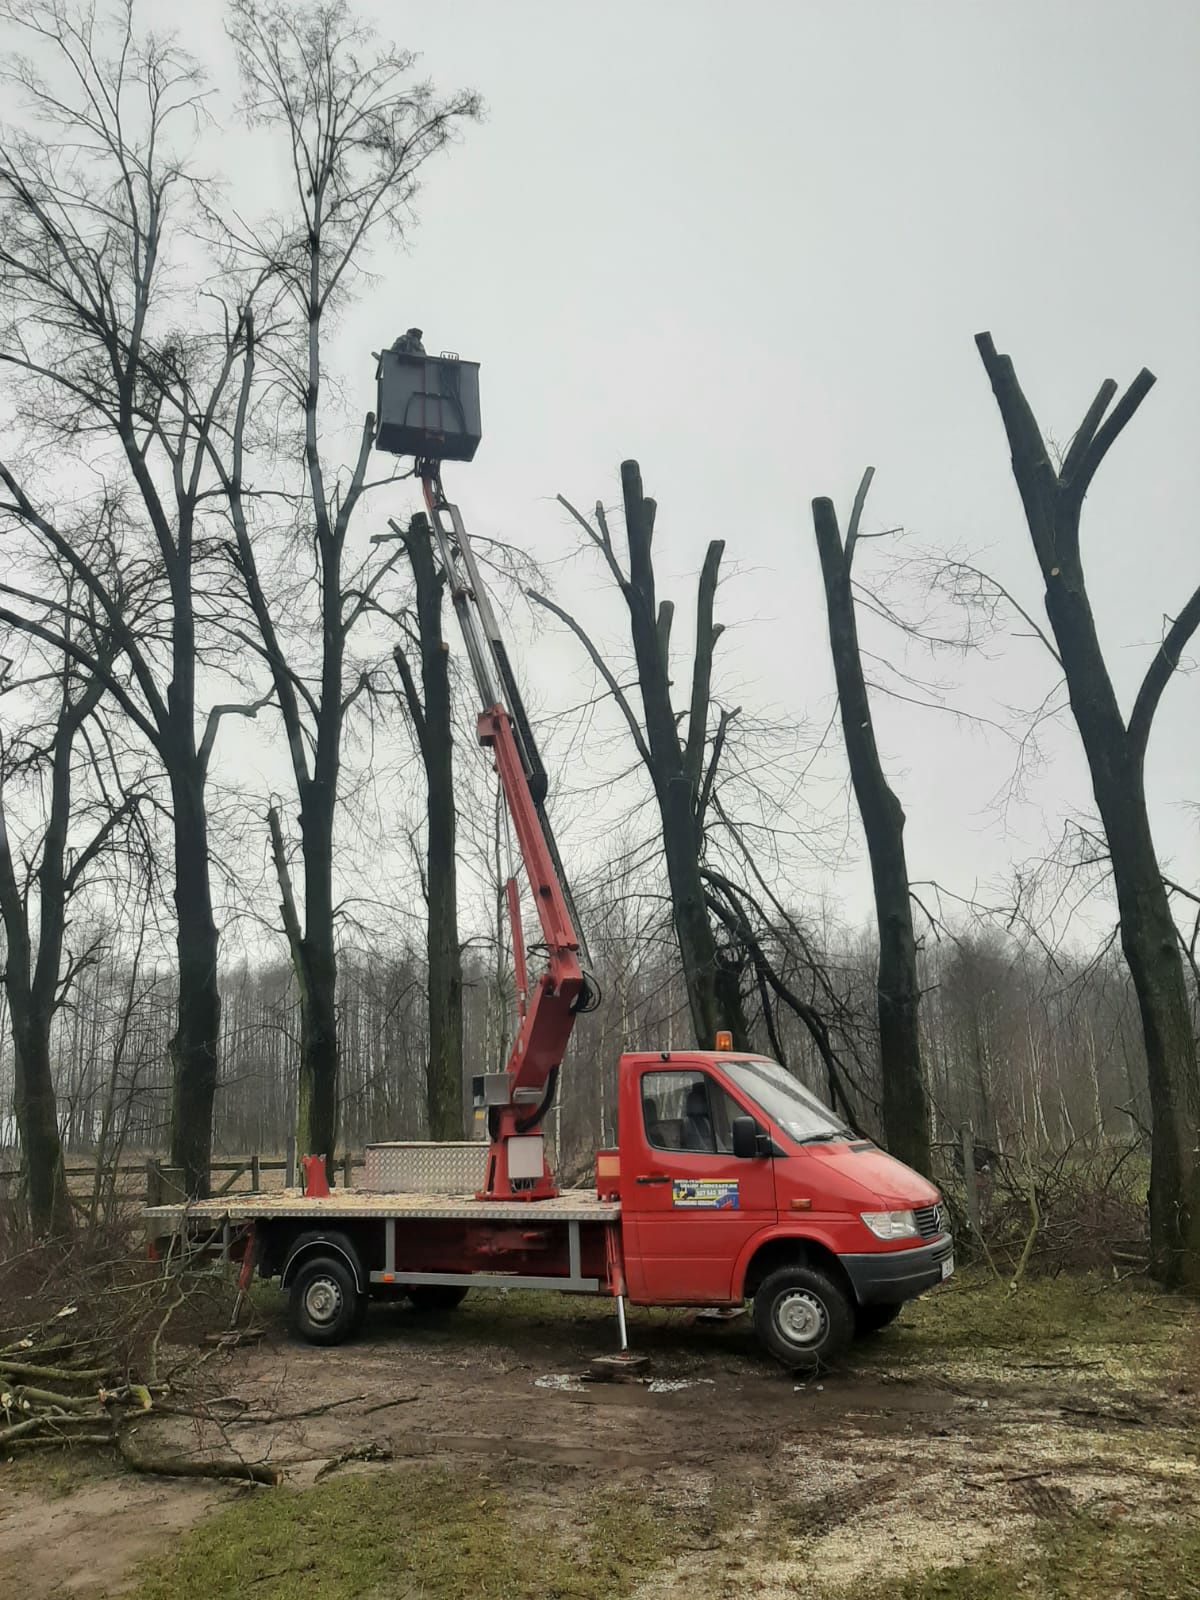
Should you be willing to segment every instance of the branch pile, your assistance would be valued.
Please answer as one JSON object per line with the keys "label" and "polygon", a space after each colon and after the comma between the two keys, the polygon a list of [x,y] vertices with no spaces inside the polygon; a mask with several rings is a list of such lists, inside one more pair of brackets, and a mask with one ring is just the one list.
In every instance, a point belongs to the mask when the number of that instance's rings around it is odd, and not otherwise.
{"label": "branch pile", "polygon": [[165,1403],[168,1385],[138,1382],[122,1372],[122,1359],[117,1346],[100,1337],[74,1336],[66,1327],[78,1308],[67,1304],[49,1322],[0,1348],[0,1455],[8,1456],[39,1447],[111,1447],[135,1470],[166,1475],[235,1478],[276,1485],[282,1478],[278,1467],[233,1460],[211,1460],[146,1454],[135,1447],[133,1420],[155,1410],[178,1415],[182,1408]]}

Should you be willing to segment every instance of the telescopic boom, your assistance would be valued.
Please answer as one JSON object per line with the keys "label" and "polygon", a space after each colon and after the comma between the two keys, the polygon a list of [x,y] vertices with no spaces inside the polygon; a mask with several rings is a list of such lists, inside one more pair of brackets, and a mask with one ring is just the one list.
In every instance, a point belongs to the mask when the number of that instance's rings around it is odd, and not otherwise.
{"label": "telescopic boom", "polygon": [[445,499],[438,461],[420,461],[417,466],[438,556],[466,647],[481,706],[477,727],[480,744],[491,749],[540,924],[547,965],[529,989],[517,886],[511,878],[506,886],[517,985],[518,1027],[505,1072],[481,1080],[491,1143],[481,1199],[549,1198],[558,1192],[545,1160],[541,1125],[554,1099],[560,1066],[578,1013],[588,1008],[592,993],[580,963],[583,948],[572,898],[545,807],[547,778],[510,661],[458,507]]}
{"label": "telescopic boom", "polygon": [[442,460],[471,461],[482,437],[477,365],[452,354],[428,355],[419,329],[411,329],[378,357],[377,449],[415,458],[437,552],[464,640],[480,700],[478,737],[492,753],[540,923],[547,964],[530,989],[516,881],[506,882],[517,991],[518,1027],[505,1072],[479,1078],[475,1104],[486,1106],[491,1144],[481,1199],[548,1198],[558,1193],[545,1160],[541,1125],[554,1099],[560,1067],[577,1015],[593,1004],[593,993],[580,964],[586,956],[570,891],[546,811],[547,778],[499,629],[459,509],[445,498],[441,481]]}

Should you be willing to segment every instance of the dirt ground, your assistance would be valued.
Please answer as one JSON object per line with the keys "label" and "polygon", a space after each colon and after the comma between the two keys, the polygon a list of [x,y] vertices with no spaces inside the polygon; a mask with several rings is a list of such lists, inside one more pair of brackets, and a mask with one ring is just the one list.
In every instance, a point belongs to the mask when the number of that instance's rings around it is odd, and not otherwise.
{"label": "dirt ground", "polygon": [[[627,1582],[638,1597],[874,1593],[874,1586],[1034,1546],[1069,1518],[1167,1531],[1200,1524],[1198,1311],[1143,1291],[1086,1280],[1005,1294],[998,1286],[959,1280],[914,1306],[897,1327],[858,1345],[840,1370],[801,1383],[760,1356],[747,1316],[719,1324],[688,1313],[632,1313],[631,1340],[651,1361],[642,1382],[587,1382],[588,1359],[613,1347],[614,1329],[602,1305],[550,1296],[477,1294],[451,1315],[421,1316],[402,1304],[374,1308],[364,1337],[330,1352],[292,1342],[278,1304],[266,1301],[262,1342],[209,1357],[209,1386],[229,1420],[217,1428],[185,1418],[147,1418],[146,1439],[284,1465],[285,1488],[259,1489],[132,1476],[100,1456],[85,1464],[24,1462],[0,1470],[0,1595],[94,1597],[144,1592],[147,1559],[234,1502],[332,1483],[350,1473],[459,1472],[502,1489],[506,1511],[523,1526],[555,1531],[586,1528],[600,1491],[617,1495],[662,1536]],[[337,1587],[315,1591],[352,1595],[385,1591]]]}

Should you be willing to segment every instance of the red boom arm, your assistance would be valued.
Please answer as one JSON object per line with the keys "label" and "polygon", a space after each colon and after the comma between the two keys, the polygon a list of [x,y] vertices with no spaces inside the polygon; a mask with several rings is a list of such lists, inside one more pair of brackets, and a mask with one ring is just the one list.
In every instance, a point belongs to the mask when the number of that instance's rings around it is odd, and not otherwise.
{"label": "red boom arm", "polygon": [[[507,691],[524,723],[523,711],[457,509],[443,499],[439,478],[430,472],[422,475],[426,501],[456,611],[485,706],[477,725],[481,745],[490,747],[538,915],[548,963],[519,1009],[518,1029],[507,1065],[507,1102],[489,1105],[490,1150],[481,1198],[541,1199],[558,1193],[541,1150],[540,1123],[552,1099],[558,1071],[587,988],[579,957],[580,947],[569,896],[532,782],[545,783],[527,725],[522,727],[521,745],[500,693]],[[515,886],[510,880],[508,895],[519,996],[528,985]]]}

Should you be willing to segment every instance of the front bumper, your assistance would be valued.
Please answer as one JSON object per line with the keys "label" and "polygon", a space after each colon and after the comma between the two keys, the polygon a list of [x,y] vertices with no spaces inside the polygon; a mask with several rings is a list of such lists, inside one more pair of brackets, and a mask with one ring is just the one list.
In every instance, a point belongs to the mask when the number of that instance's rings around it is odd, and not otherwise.
{"label": "front bumper", "polygon": [[948,1232],[926,1244],[915,1248],[840,1256],[839,1260],[849,1276],[859,1304],[894,1304],[910,1299],[941,1282],[943,1278],[943,1263],[953,1257],[953,1238]]}

